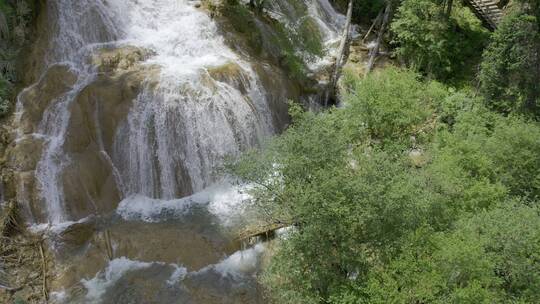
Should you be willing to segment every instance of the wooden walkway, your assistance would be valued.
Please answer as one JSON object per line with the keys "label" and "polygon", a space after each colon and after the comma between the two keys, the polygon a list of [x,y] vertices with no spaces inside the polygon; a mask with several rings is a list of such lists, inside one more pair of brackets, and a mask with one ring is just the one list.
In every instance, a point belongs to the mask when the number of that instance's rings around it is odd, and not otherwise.
{"label": "wooden walkway", "polygon": [[487,28],[491,30],[495,30],[503,15],[502,10],[497,6],[497,2],[494,0],[465,0],[465,3],[472,9],[475,14],[484,24]]}

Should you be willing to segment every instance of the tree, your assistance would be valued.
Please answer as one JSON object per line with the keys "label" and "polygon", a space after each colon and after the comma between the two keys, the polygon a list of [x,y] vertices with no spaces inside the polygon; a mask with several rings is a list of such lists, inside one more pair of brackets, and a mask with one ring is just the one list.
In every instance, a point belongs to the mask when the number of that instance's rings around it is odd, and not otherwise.
{"label": "tree", "polygon": [[524,13],[523,10],[518,10],[504,18],[493,36],[492,41],[484,53],[479,77],[481,85],[480,89],[490,107],[503,113],[518,112],[525,113],[534,117],[540,118],[540,70],[540,30],[537,17]]}
{"label": "tree", "polygon": [[471,75],[475,65],[479,60],[481,54],[477,51],[483,48],[488,36],[487,30],[483,28],[480,21],[467,9],[455,3],[448,3],[448,8],[454,7],[453,11],[445,10],[440,0],[404,0],[399,8],[391,26],[393,34],[393,42],[396,47],[395,52],[402,61],[410,67],[430,77],[445,81],[460,80]]}
{"label": "tree", "polygon": [[480,212],[470,218],[464,218],[456,223],[456,229],[447,232],[437,233],[429,229],[422,228],[411,234],[408,244],[400,255],[386,266],[371,273],[365,292],[370,295],[370,303],[511,303],[537,303],[540,299],[540,244],[537,240],[540,236],[540,218],[538,208],[510,201],[490,211]]}
{"label": "tree", "polygon": [[[251,152],[228,166],[231,173],[252,185],[253,205],[265,221],[290,223],[293,227],[285,239],[279,239],[268,268],[263,272],[262,281],[276,303],[511,303],[538,303],[540,272],[540,217],[538,207],[540,192],[540,125],[515,116],[505,117],[486,108],[480,99],[463,92],[455,92],[434,81],[424,81],[414,72],[389,68],[372,73],[364,79],[350,79],[344,106],[319,113],[303,112],[299,106],[292,106],[293,125],[262,150]],[[418,151],[425,160],[418,165],[412,159],[410,151]]]}

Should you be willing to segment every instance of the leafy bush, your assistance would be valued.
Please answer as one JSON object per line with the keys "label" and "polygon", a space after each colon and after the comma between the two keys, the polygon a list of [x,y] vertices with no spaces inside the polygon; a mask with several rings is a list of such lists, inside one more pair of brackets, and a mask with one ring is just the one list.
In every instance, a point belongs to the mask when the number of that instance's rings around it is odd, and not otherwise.
{"label": "leafy bush", "polygon": [[540,299],[540,262],[538,252],[540,252],[540,220],[538,207],[523,206],[518,202],[508,202],[495,209],[478,213],[470,218],[465,218],[457,222],[455,230],[439,233],[424,229],[420,229],[411,235],[409,243],[400,255],[386,266],[371,273],[366,293],[370,294],[370,303],[537,303]]}
{"label": "leafy bush", "polygon": [[367,130],[371,139],[381,143],[383,147],[393,146],[397,148],[411,148],[411,136],[417,136],[420,141],[422,136],[421,131],[433,114],[433,100],[442,98],[447,92],[434,82],[429,84],[422,82],[416,73],[394,68],[390,68],[381,73],[375,73],[364,80],[356,80],[346,98],[347,105],[351,108],[344,115],[348,116],[347,120],[352,126],[354,132],[363,127]]}
{"label": "leafy bush", "polygon": [[484,53],[480,73],[481,91],[485,97],[488,105],[492,108],[503,113],[518,112],[525,113],[540,118],[540,73],[540,55],[538,51],[540,47],[540,29],[536,17],[517,11],[504,18],[494,35],[491,43]]}
{"label": "leafy bush", "polygon": [[[515,117],[504,117],[485,108],[481,100],[464,93],[447,89],[439,83],[422,81],[414,72],[387,69],[370,75],[364,80],[349,80],[351,89],[343,107],[316,114],[302,111],[298,106],[292,106],[293,125],[261,151],[250,152],[228,166],[231,173],[253,184],[253,204],[265,220],[287,223],[296,226],[286,239],[281,240],[262,279],[275,303],[481,303],[538,302],[540,216],[538,206],[540,171],[540,125]],[[418,151],[426,160],[419,165],[412,165],[410,151]]]}
{"label": "leafy bush", "polygon": [[13,93],[12,91],[13,85],[17,80],[15,68],[15,63],[21,48],[27,40],[29,33],[29,27],[37,1],[31,0],[10,1],[4,0],[0,0],[0,118],[9,112]]}

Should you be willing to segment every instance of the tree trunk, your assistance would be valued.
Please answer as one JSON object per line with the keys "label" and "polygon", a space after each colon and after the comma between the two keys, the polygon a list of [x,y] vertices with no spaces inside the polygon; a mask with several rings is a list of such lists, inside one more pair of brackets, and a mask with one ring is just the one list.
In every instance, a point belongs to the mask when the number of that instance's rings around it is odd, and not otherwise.
{"label": "tree trunk", "polygon": [[453,2],[453,0],[447,0],[447,5],[445,15],[448,21],[449,17],[450,18],[452,10]]}
{"label": "tree trunk", "polygon": [[364,42],[368,37],[376,26],[381,22],[385,8],[381,9],[379,13],[371,26],[364,37],[363,36],[362,42]]}
{"label": "tree trunk", "polygon": [[389,20],[391,9],[391,0],[389,0],[387,3],[383,20],[376,42],[375,46],[373,48],[370,53],[370,57],[367,68],[366,73],[366,75],[370,73],[373,68],[375,61],[377,55],[378,55],[383,36],[387,26]]}
{"label": "tree trunk", "polygon": [[330,86],[329,91],[326,97],[326,104],[328,104],[329,99],[335,97],[337,90],[337,83],[341,75],[342,69],[346,61],[346,54],[348,54],[348,49],[350,45],[351,35],[351,25],[353,5],[354,0],[349,0],[346,18],[345,29],[344,27],[342,38],[338,50],[338,54],[336,58],[335,66],[334,71],[331,77],[330,82]]}

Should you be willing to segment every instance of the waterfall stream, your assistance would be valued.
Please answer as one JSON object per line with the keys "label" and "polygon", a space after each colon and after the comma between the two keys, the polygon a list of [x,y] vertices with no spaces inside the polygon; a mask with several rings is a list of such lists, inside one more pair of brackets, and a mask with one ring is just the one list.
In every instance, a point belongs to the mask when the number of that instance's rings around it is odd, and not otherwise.
{"label": "waterfall stream", "polygon": [[[84,249],[65,248],[57,252],[60,277],[53,284],[55,300],[62,303],[262,303],[253,275],[263,250],[263,245],[235,253],[223,231],[240,212],[242,203],[247,197],[240,187],[230,185],[214,173],[226,156],[235,155],[260,144],[283,127],[276,117],[287,115],[280,110],[287,99],[273,100],[284,93],[269,92],[260,75],[270,68],[256,69],[253,59],[240,54],[228,46],[216,23],[206,11],[187,0],[51,0],[46,3],[48,41],[39,79],[19,94],[17,108],[17,147],[33,159],[33,166],[19,165],[17,197],[23,204],[26,217],[36,230],[46,229],[65,238],[67,232],[86,236]],[[303,0],[319,27],[330,56],[344,17],[336,13],[327,0]],[[287,15],[286,0],[281,0],[271,4],[269,13],[288,26]],[[102,239],[104,235],[113,238],[113,259],[109,261],[102,258]],[[314,69],[329,63],[327,59],[321,58],[309,64]],[[82,295],[72,290],[84,289]]]}

